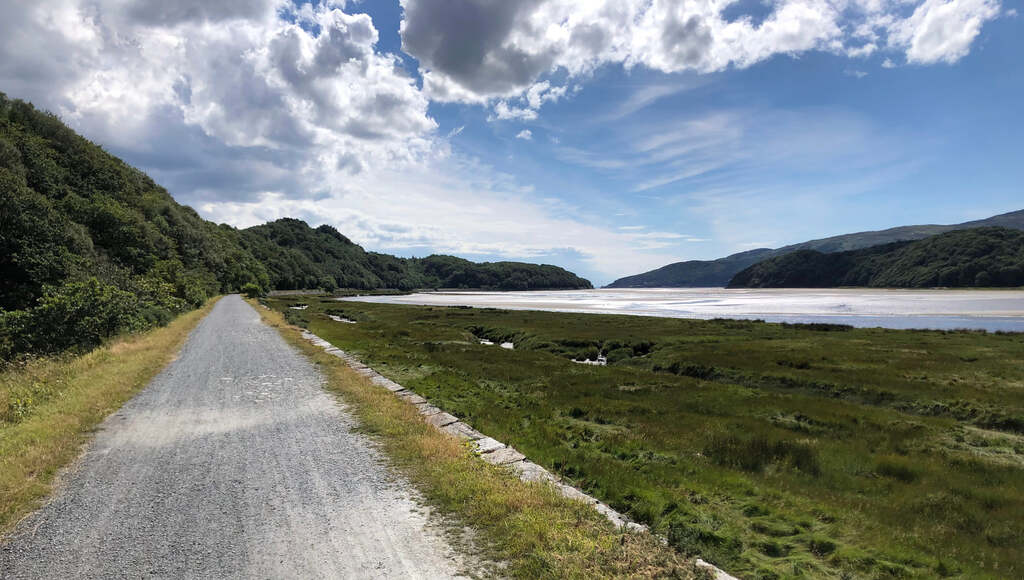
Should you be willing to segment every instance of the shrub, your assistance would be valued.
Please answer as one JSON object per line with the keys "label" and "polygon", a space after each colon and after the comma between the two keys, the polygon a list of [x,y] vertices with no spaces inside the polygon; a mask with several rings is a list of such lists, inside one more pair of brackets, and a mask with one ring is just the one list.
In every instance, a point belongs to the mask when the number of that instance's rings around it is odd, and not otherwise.
{"label": "shrub", "polygon": [[667,368],[671,373],[703,380],[712,380],[721,374],[716,367],[701,364],[678,361],[673,363]]}
{"label": "shrub", "polygon": [[606,356],[608,364],[612,364],[632,358],[634,352],[632,348],[627,348],[623,347],[621,348],[617,348],[608,352]]}
{"label": "shrub", "polygon": [[136,330],[147,326],[147,316],[150,320],[162,318],[160,313],[153,311],[160,306],[150,304],[144,317],[140,311],[138,298],[132,294],[92,278],[84,282],[69,283],[59,287],[51,287],[34,308],[4,313],[0,321],[0,344],[8,350],[0,355],[7,358],[16,353],[53,353],[72,348],[92,348],[99,345],[104,339],[126,330]]}
{"label": "shrub", "polygon": [[894,458],[881,458],[876,464],[875,471],[880,475],[887,477],[906,483],[911,483],[917,480],[919,476],[917,472],[904,462]]}
{"label": "shrub", "polygon": [[261,288],[257,284],[250,282],[242,286],[241,291],[245,296],[251,299],[257,298],[263,295]]}
{"label": "shrub", "polygon": [[713,437],[704,448],[704,454],[717,464],[753,472],[762,471],[768,464],[784,464],[815,477],[820,474],[821,470],[816,451],[808,444],[794,441],[782,440],[772,441],[762,435],[745,438],[733,435]]}
{"label": "shrub", "polygon": [[287,323],[304,328],[308,328],[309,318],[301,311],[289,309],[284,311],[284,317]]}

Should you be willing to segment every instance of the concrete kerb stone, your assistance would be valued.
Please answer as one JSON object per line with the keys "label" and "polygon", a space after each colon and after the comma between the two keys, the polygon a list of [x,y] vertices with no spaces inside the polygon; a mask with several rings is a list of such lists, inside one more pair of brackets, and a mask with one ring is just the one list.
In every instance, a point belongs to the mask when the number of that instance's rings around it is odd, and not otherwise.
{"label": "concrete kerb stone", "polygon": [[406,390],[406,391],[396,394],[400,397],[413,404],[418,404],[425,403],[427,400],[421,396],[410,391]]}
{"label": "concrete kerb stone", "polygon": [[509,446],[505,446],[488,453],[483,453],[480,457],[487,462],[496,465],[505,465],[524,460],[526,456]]}
{"label": "concrete kerb stone", "polygon": [[525,459],[521,461],[509,464],[513,471],[517,472],[521,480],[535,482],[546,482],[557,485],[559,483],[556,477],[544,468],[528,460]]}
{"label": "concrete kerb stone", "polygon": [[490,437],[486,436],[473,442],[473,448],[477,454],[487,454],[496,451],[505,447],[504,444]]}
{"label": "concrete kerb stone", "polygon": [[[509,467],[523,481],[546,482],[554,486],[564,497],[589,504],[616,526],[635,532],[649,532],[647,527],[629,520],[625,516],[579,489],[561,482],[557,477],[542,467],[530,461],[519,451],[477,431],[454,416],[428,403],[426,399],[383,376],[354,357],[305,329],[302,333],[303,338],[322,348],[327,352],[341,359],[359,374],[370,378],[372,383],[387,389],[397,396],[415,405],[425,421],[441,431],[470,443],[475,453],[483,460],[494,465]],[[715,566],[697,557],[694,564],[711,572],[716,580],[738,580]]]}
{"label": "concrete kerb stone", "polygon": [[702,568],[709,571],[715,580],[737,580],[739,579],[725,572],[716,566],[700,558],[696,558],[695,563],[697,567]]}
{"label": "concrete kerb stone", "polygon": [[460,421],[443,426],[441,430],[460,439],[467,441],[474,441],[484,438],[484,435],[461,421]]}
{"label": "concrete kerb stone", "polygon": [[424,416],[429,416],[441,413],[442,410],[428,403],[424,403],[416,405],[420,414]]}
{"label": "concrete kerb stone", "polygon": [[458,418],[446,412],[442,412],[425,417],[426,421],[435,427],[439,429],[453,423],[458,422]]}

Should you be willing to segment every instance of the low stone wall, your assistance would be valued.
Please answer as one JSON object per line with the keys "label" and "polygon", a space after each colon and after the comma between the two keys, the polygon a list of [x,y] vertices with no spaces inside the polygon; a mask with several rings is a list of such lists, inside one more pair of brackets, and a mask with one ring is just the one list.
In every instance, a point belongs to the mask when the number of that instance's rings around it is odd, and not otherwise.
{"label": "low stone wall", "polygon": [[[417,407],[424,420],[439,430],[470,444],[475,453],[483,460],[495,465],[508,467],[523,481],[545,482],[553,486],[565,497],[587,503],[618,527],[638,532],[649,532],[646,526],[631,521],[625,516],[599,500],[574,487],[561,482],[558,477],[542,467],[530,461],[516,449],[481,433],[456,417],[429,403],[426,399],[378,373],[354,356],[335,347],[327,341],[308,331],[303,331],[303,338],[322,348],[328,353],[341,359],[356,372],[368,378],[373,383],[392,392],[396,396]],[[716,580],[738,580],[706,561],[697,559],[695,564],[712,572]]]}

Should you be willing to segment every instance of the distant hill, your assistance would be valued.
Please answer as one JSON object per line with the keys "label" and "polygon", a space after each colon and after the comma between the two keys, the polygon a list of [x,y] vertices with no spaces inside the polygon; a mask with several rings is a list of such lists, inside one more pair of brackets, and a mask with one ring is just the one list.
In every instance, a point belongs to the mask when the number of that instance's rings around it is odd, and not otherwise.
{"label": "distant hill", "polygon": [[336,288],[376,289],[387,288],[406,290],[421,288],[457,288],[499,290],[578,289],[592,287],[589,281],[559,267],[515,262],[477,263],[451,256],[434,255],[424,258],[400,258],[386,254],[367,252],[328,224],[312,229],[303,221],[291,218],[283,219],[239,231],[241,244],[267,269],[270,287],[275,289]]}
{"label": "distant hill", "polygon": [[243,230],[203,220],[193,209],[179,204],[148,176],[75,133],[55,116],[0,93],[0,360],[24,353],[46,353],[94,346],[109,335],[164,324],[176,314],[204,303],[207,298],[252,284],[263,290],[352,287],[360,289],[442,287],[528,290],[591,288],[589,281],[554,266],[507,262],[479,264],[449,256],[408,259],[368,252],[328,225],[313,229],[300,220],[285,219]]}
{"label": "distant hill", "polygon": [[930,287],[1011,287],[1024,286],[1024,231],[998,227],[986,227],[952,231],[920,240],[889,243],[857,250],[829,253],[803,249],[767,259],[751,266],[736,274],[729,284],[729,288],[758,288],[885,287],[917,288]]}
{"label": "distant hill", "polygon": [[723,287],[735,273],[751,265],[776,254],[776,250],[763,248],[735,254],[712,261],[695,260],[673,263],[645,273],[621,278],[607,285],[608,288],[686,287]]}
{"label": "distant hill", "polygon": [[812,250],[824,253],[829,253],[853,250],[900,241],[909,241],[922,239],[949,231],[990,226],[1024,230],[1024,209],[980,220],[951,225],[918,225],[897,227],[884,230],[861,232],[808,241],[775,249],[756,249],[709,261],[690,261],[674,263],[652,271],[619,279],[609,284],[609,288],[683,287],[719,287],[727,285],[734,275],[748,267],[768,258],[802,250]]}

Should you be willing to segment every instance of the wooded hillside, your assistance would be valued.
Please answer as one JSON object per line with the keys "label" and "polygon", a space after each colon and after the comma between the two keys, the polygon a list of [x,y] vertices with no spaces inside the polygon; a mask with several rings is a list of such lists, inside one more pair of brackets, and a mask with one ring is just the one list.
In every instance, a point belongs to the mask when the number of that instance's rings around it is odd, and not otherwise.
{"label": "wooded hillside", "polygon": [[859,250],[826,254],[811,250],[802,250],[765,260],[738,273],[729,283],[729,287],[837,287],[844,286],[920,288],[929,287],[1012,287],[1024,285],[1024,232],[1005,228],[989,227],[955,231],[912,242],[898,242]]}
{"label": "wooded hillside", "polygon": [[590,288],[590,282],[558,267],[505,262],[478,264],[448,256],[408,259],[368,252],[328,225],[313,229],[300,220],[286,219],[244,230],[203,220],[192,208],[178,204],[169,193],[141,171],[130,166],[74,132],[53,115],[0,93],[0,361],[22,353],[51,353],[73,348],[89,349],[110,335],[164,324],[175,315],[204,303],[212,295],[237,291],[249,283],[262,290],[291,289],[466,287],[500,289]]}

